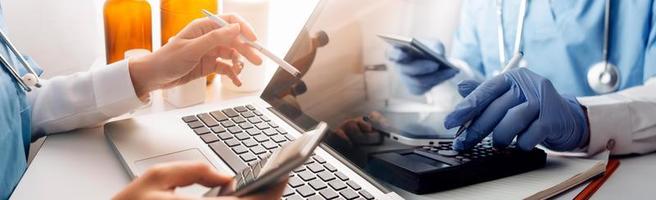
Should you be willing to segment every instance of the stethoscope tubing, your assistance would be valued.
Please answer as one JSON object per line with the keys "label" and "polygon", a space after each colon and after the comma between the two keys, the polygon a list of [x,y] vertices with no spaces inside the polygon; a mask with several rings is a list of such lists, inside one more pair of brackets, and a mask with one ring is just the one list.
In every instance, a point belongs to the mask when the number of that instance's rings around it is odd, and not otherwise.
{"label": "stethoscope tubing", "polygon": [[[604,21],[604,34],[602,44],[603,44],[602,51],[602,63],[605,63],[604,68],[601,74],[608,74],[612,76],[611,80],[619,80],[619,71],[613,64],[609,62],[609,55],[608,55],[610,35],[610,10],[611,4],[610,0],[605,0]],[[503,0],[496,0],[497,18],[497,26],[499,49],[499,54],[500,66],[505,66],[506,60],[505,37],[504,39],[505,31],[503,25]],[[521,45],[523,38],[524,27],[528,0],[521,0],[518,16],[518,22],[514,47],[514,54],[517,55],[521,50]],[[588,83],[590,87],[594,89],[598,84],[609,85],[618,84],[617,82],[613,83],[604,83],[599,77],[598,80],[589,80]],[[592,71],[593,67],[592,66],[588,73]],[[594,92],[600,93],[598,90]],[[610,73],[614,71],[615,73]]]}
{"label": "stethoscope tubing", "polygon": [[[34,75],[35,80],[34,87],[41,88],[40,80],[36,72],[27,61],[23,56],[17,49],[13,43],[8,38],[4,31],[0,30],[0,37],[7,45],[10,51],[17,57],[19,61],[26,69],[28,73]],[[8,60],[4,55],[0,55],[0,61],[8,70],[12,76],[21,86],[24,90],[28,92],[32,91],[32,90],[29,84],[27,84],[19,74],[15,67],[12,66]]]}

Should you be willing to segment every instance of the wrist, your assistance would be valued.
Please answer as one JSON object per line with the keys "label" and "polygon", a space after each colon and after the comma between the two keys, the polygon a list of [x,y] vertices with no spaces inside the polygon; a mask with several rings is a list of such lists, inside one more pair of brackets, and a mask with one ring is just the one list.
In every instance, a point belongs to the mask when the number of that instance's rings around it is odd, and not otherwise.
{"label": "wrist", "polygon": [[133,84],[134,90],[137,96],[140,100],[145,102],[148,101],[150,92],[158,88],[157,84],[153,80],[153,75],[152,71],[153,65],[151,60],[152,54],[142,56],[129,59],[128,64],[131,80]]}

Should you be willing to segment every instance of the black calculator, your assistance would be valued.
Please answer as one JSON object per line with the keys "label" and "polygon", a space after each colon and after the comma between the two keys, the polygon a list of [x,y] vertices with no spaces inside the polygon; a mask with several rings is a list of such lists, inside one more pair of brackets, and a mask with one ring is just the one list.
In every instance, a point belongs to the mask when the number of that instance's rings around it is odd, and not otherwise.
{"label": "black calculator", "polygon": [[370,156],[367,168],[374,176],[405,190],[418,194],[423,194],[437,192],[514,175],[526,172],[544,167],[546,162],[546,154],[543,150],[536,148],[530,151],[523,151],[512,145],[508,148],[502,149],[493,148],[491,140],[487,138],[469,151],[459,152],[452,150],[452,141],[439,142],[435,145],[418,147],[374,154]]}

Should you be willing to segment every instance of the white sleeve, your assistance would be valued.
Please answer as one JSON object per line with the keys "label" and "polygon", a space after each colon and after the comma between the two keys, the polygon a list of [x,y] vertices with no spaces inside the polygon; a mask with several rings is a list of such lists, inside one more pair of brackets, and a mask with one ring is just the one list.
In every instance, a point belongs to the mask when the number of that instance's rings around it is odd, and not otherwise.
{"label": "white sleeve", "polygon": [[606,95],[578,98],[579,102],[586,108],[590,127],[590,138],[586,153],[593,154],[597,153],[605,149],[609,149],[614,155],[635,153],[642,154],[652,152],[656,150],[656,78],[651,78],[647,83],[642,86],[630,88],[619,92]]}
{"label": "white sleeve", "polygon": [[66,76],[62,76],[43,81],[43,86],[28,93],[28,98],[32,108],[32,125],[33,139],[48,134],[63,132],[79,128],[96,126],[111,118],[131,111],[143,104],[136,95],[134,90],[129,72],[128,61],[126,60],[109,65],[95,68],[86,72],[82,72]]}

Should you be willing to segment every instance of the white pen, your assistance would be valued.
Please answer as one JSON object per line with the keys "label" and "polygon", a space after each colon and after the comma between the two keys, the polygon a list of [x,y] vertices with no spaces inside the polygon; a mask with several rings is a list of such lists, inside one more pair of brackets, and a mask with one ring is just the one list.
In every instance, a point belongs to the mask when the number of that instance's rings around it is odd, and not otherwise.
{"label": "white pen", "polygon": [[[498,75],[500,75],[506,72],[519,66],[520,63],[523,57],[523,53],[521,52],[522,51],[518,52],[513,56],[509,62],[502,70]],[[468,121],[460,127],[456,133],[455,137],[457,138],[458,137],[467,129],[471,126],[472,120]]]}
{"label": "white pen", "polygon": [[[295,77],[300,77],[301,73],[296,68],[271,52],[260,44],[256,42],[251,41],[244,37],[244,35],[240,34],[240,38],[247,44],[253,48],[257,50],[267,57],[273,61],[286,71]],[[206,16],[214,21],[222,27],[230,25],[224,20],[210,12],[206,10],[201,10]]]}

